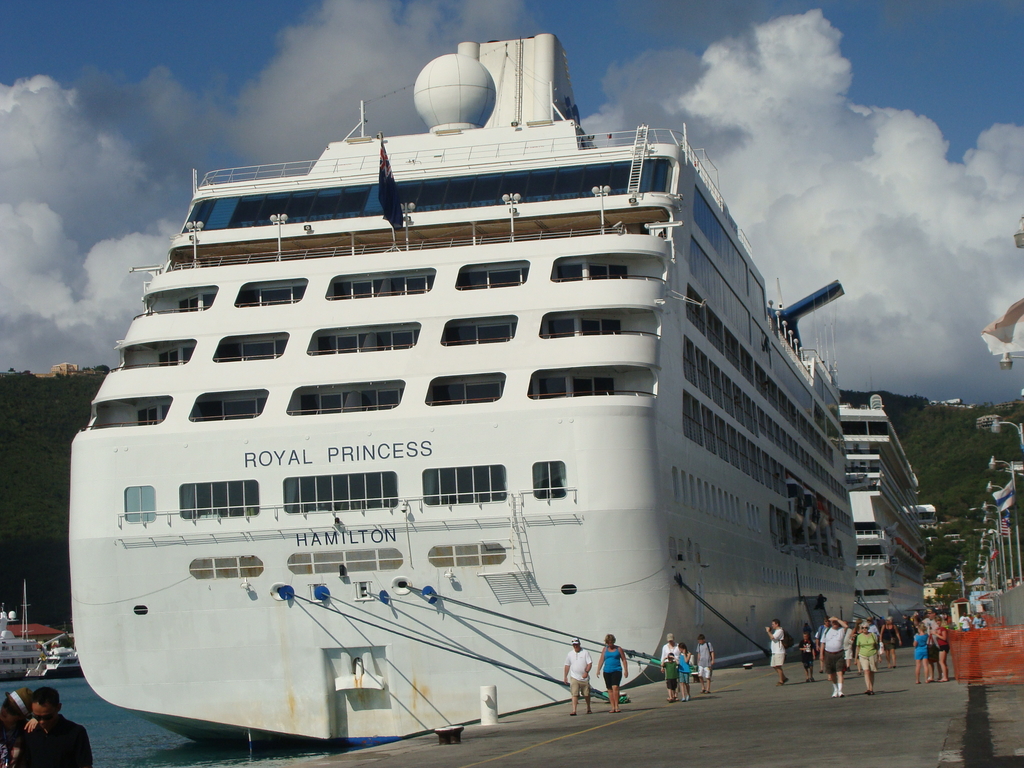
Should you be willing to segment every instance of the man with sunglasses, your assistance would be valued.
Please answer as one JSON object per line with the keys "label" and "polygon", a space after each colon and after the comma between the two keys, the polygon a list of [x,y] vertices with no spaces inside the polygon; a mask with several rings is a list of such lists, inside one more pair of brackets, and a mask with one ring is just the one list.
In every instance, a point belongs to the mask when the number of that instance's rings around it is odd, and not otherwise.
{"label": "man with sunglasses", "polygon": [[3,702],[0,706],[0,768],[21,768],[27,764],[26,756],[23,750],[24,728],[27,719],[31,714],[31,705],[32,691],[28,688],[22,688],[10,693],[5,694]]}
{"label": "man with sunglasses", "polygon": [[64,718],[60,713],[61,705],[58,691],[48,686],[36,690],[32,696],[32,712],[39,725],[32,732],[25,735],[25,745],[32,768],[92,768],[93,760],[88,736],[85,728]]}

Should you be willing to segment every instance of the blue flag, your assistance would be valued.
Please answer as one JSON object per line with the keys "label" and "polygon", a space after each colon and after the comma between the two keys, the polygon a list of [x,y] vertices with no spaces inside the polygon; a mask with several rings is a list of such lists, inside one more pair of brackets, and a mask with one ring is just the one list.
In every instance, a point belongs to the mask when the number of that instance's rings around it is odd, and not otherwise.
{"label": "blue flag", "polygon": [[404,224],[404,219],[397,186],[387,154],[382,141],[381,145],[378,190],[378,198],[383,210],[383,216],[395,230],[402,228]]}

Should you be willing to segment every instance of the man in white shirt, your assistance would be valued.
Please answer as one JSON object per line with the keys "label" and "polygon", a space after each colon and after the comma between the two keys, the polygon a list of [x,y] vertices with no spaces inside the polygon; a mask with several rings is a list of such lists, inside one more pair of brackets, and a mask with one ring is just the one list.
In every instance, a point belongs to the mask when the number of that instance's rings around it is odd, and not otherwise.
{"label": "man in white shirt", "polygon": [[960,623],[961,630],[965,632],[971,630],[971,620],[969,614],[965,614],[960,617],[959,623]]}
{"label": "man in white shirt", "polygon": [[823,635],[821,645],[825,669],[833,686],[832,698],[843,697],[843,677],[845,669],[844,643],[848,630],[848,623],[837,617],[830,617],[831,627]]}
{"label": "man in white shirt", "polygon": [[679,657],[679,646],[675,641],[673,632],[666,635],[666,641],[661,651],[660,659],[663,663],[669,654],[672,654],[677,660]]}
{"label": "man in white shirt", "polygon": [[785,662],[785,654],[786,650],[783,640],[785,633],[778,619],[773,619],[770,627],[765,628],[771,640],[770,644],[771,656],[771,666],[777,671],[779,678],[778,686],[784,685],[788,680],[784,673],[783,666]]}
{"label": "man in white shirt", "polygon": [[589,653],[581,648],[580,640],[573,637],[571,641],[572,650],[568,653],[564,668],[563,679],[566,684],[570,685],[571,699],[571,711],[570,716],[576,716],[579,695],[583,694],[586,704],[586,713],[591,715],[591,693],[589,677],[593,662]]}

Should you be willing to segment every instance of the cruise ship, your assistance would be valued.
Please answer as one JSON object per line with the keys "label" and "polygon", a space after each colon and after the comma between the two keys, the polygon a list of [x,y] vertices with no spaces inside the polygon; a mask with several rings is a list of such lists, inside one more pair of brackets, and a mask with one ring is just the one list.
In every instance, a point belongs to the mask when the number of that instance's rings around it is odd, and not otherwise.
{"label": "cruise ship", "polygon": [[919,526],[935,522],[934,506],[918,504],[918,481],[887,415],[880,395],[872,394],[867,407],[841,406],[840,413],[845,438],[847,478],[857,540],[855,583],[856,591],[855,615],[865,618],[893,616],[898,619],[924,607],[924,571],[926,547]]}
{"label": "cruise ship", "polygon": [[680,131],[642,126],[626,132],[587,134],[572,93],[565,51],[553,34],[468,44],[429,63],[417,78],[413,99],[429,130],[418,136],[368,136],[360,126],[314,160],[213,171],[198,182],[180,232],[145,286],[142,309],[118,344],[121,364],[107,376],[73,448],[70,542],[76,640],[85,676],[102,698],[189,737],[257,740],[288,737],[359,742],[395,738],[481,718],[481,686],[495,686],[502,714],[567,699],[561,676],[570,637],[579,636],[594,654],[610,632],[638,663],[627,683],[654,680],[645,662],[670,631],[693,647],[698,632],[713,640],[720,665],[762,657],[765,626],[776,616],[794,631],[809,618],[808,600],[823,594],[836,612],[853,608],[855,537],[847,492],[835,368],[799,343],[799,317],[842,293],[837,283],[797,305],[769,307],[761,274],[700,153]]}

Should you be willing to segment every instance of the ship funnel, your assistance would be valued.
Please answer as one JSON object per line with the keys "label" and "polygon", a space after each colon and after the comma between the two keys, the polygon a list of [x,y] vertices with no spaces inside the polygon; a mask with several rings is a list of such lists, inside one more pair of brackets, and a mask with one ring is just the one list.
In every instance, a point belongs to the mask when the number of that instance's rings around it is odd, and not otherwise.
{"label": "ship funnel", "polygon": [[869,401],[870,409],[875,410],[879,410],[883,409],[883,402],[881,396],[877,394],[871,394]]}
{"label": "ship funnel", "polygon": [[798,322],[802,317],[824,306],[834,300],[844,295],[844,289],[838,280],[837,280],[783,309],[768,309],[780,323],[785,323],[796,341],[800,341]]}

